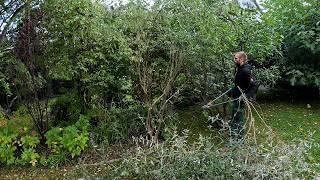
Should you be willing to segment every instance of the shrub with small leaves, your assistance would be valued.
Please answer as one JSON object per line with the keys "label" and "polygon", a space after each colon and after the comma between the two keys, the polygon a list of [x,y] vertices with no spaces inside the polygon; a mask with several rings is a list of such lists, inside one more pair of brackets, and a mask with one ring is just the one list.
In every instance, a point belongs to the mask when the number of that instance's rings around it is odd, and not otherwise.
{"label": "shrub with small leaves", "polygon": [[[258,145],[249,142],[241,143],[234,141],[227,143],[227,147],[220,147],[213,143],[210,138],[202,137],[197,141],[192,144],[187,144],[187,137],[175,135],[172,139],[161,144],[149,148],[142,146],[140,141],[138,144],[135,152],[131,151],[122,157],[119,163],[112,164],[98,163],[103,165],[96,167],[104,170],[98,173],[104,178],[109,179],[294,179],[298,178],[307,179],[312,179],[319,175],[312,164],[307,163],[305,156],[310,145],[309,141],[302,140],[291,144],[272,142]],[[96,177],[86,174],[86,169],[80,165],[81,170],[80,177]],[[147,138],[144,142],[148,142]]]}

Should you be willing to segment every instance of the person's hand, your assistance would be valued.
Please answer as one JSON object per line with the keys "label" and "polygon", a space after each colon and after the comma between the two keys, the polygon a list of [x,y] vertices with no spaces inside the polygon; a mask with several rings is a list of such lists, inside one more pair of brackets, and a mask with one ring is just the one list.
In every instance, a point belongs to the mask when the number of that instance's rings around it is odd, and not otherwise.
{"label": "person's hand", "polygon": [[202,108],[204,109],[208,109],[210,106],[206,104],[207,105],[203,105]]}
{"label": "person's hand", "polygon": [[211,107],[212,103],[213,102],[211,102],[207,103],[207,104],[202,106],[203,109],[206,109]]}

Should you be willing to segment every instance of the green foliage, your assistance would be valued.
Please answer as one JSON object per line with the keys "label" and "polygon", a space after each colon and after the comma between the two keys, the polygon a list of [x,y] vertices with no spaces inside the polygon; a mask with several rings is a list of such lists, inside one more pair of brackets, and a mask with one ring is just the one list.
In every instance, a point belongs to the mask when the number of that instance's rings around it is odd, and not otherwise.
{"label": "green foliage", "polygon": [[[12,63],[17,65],[15,73],[11,73],[12,77],[17,74],[18,90],[32,89],[32,93],[28,92],[21,93],[27,96],[34,94],[38,96],[24,100],[34,106],[36,102],[47,98],[48,94],[42,95],[50,85],[51,80],[69,81],[72,93],[67,93],[57,98],[50,111],[43,106],[39,106],[40,112],[34,111],[33,116],[37,127],[46,127],[39,131],[41,138],[48,129],[47,124],[40,124],[45,121],[43,117],[53,117],[52,126],[64,126],[73,124],[79,117],[80,113],[85,113],[91,109],[106,109],[111,112],[110,118],[101,117],[97,119],[108,119],[104,126],[109,128],[110,139],[123,139],[137,133],[130,130],[123,130],[123,127],[129,128],[142,122],[128,116],[112,117],[115,109],[127,109],[130,105],[143,106],[146,110],[132,112],[144,118],[150,109],[151,116],[147,119],[155,125],[154,129],[162,130],[164,122],[170,117],[171,108],[168,104],[176,100],[177,92],[184,91],[183,99],[194,98],[205,100],[225,90],[232,82],[232,71],[233,65],[231,53],[240,50],[246,50],[251,58],[263,61],[278,48],[280,35],[270,25],[269,19],[262,14],[261,19],[257,18],[257,11],[252,9],[241,9],[237,3],[230,1],[203,1],[199,0],[157,1],[152,7],[138,1],[133,1],[123,7],[110,10],[97,1],[85,0],[50,0],[41,2],[35,1],[28,2],[24,21],[17,23],[21,25],[18,37],[13,38],[17,43],[9,42],[2,47],[4,48],[12,44],[25,53],[18,53],[16,58],[12,52],[8,51],[6,57],[12,56],[12,60],[5,65]],[[32,52],[33,56],[22,58],[28,54],[25,50],[29,48],[22,39],[29,33],[33,38],[32,48],[40,50]],[[32,21],[32,28],[26,28],[27,22]],[[5,79],[6,82],[17,82],[12,79]],[[270,71],[262,75],[271,74],[275,71]],[[275,81],[271,77],[265,80]]]}
{"label": "green foliage", "polygon": [[93,117],[96,118],[97,124],[93,129],[94,134],[96,142],[101,143],[113,143],[129,139],[133,136],[138,136],[142,134],[145,130],[144,124],[141,120],[139,116],[145,113],[143,107],[139,106],[134,106],[127,109],[113,108],[107,111],[100,110],[99,112],[95,111],[93,112],[95,113]]}
{"label": "green foliage", "polygon": [[34,136],[34,137],[27,135],[21,138],[21,144],[23,148],[23,150],[21,156],[21,163],[24,164],[27,162],[32,164],[32,166],[35,166],[38,161],[38,160],[40,157],[41,156],[37,153],[36,153],[35,149],[39,143],[40,142],[38,137]]}
{"label": "green foliage", "polygon": [[[97,124],[92,128],[98,142],[112,143],[125,140],[148,132],[153,137],[153,129],[167,138],[171,138],[175,124],[170,120],[175,103],[184,101],[186,107],[193,101],[206,100],[226,90],[232,83],[233,70],[232,53],[241,50],[247,51],[250,60],[255,60],[262,63],[270,57],[280,62],[273,66],[256,70],[257,76],[266,85],[274,85],[279,77],[284,77],[294,85],[320,86],[319,62],[320,43],[319,0],[266,0],[264,4],[268,11],[260,12],[254,9],[242,8],[234,1],[170,0],[156,1],[151,7],[140,1],[132,1],[128,4],[114,9],[108,9],[97,1],[87,0],[58,0],[36,1],[26,1],[26,7],[19,17],[13,17],[14,25],[0,44],[0,98],[17,94],[28,107],[23,107],[12,115],[18,117],[31,113],[31,117],[20,118],[12,117],[18,125],[32,120],[42,138],[45,131],[46,142],[52,154],[47,157],[40,158],[36,150],[39,141],[36,137],[26,136],[21,138],[23,152],[17,152],[17,142],[20,142],[17,133],[1,130],[1,148],[6,149],[1,155],[1,163],[12,164],[21,153],[21,162],[34,164],[40,159],[42,164],[58,164],[69,156],[73,158],[80,155],[88,143],[89,119],[79,114],[88,114]],[[49,110],[45,104],[52,80],[68,82],[70,91],[56,98]],[[197,168],[205,168],[199,165],[188,168],[190,174]],[[284,46],[283,51],[279,52],[281,41]],[[192,159],[182,159],[189,165]],[[49,130],[49,122],[55,127]],[[180,163],[176,167],[187,168]],[[143,126],[155,126],[147,129]]]}
{"label": "green foliage", "polygon": [[45,135],[46,139],[46,143],[51,151],[53,153],[57,153],[57,154],[61,152],[62,146],[60,143],[62,134],[62,128],[56,128],[58,127],[54,128],[53,128],[48,131]]}
{"label": "green foliage", "polygon": [[13,94],[12,89],[13,86],[12,81],[17,78],[15,77],[16,71],[14,70],[18,69],[18,62],[15,61],[14,56],[9,52],[11,51],[7,50],[11,48],[9,42],[1,42],[0,45],[0,95],[11,95]]}
{"label": "green foliage", "polygon": [[46,143],[50,149],[52,153],[57,154],[62,154],[66,153],[67,155],[70,154],[72,158],[73,158],[80,155],[81,151],[83,151],[86,146],[87,148],[88,137],[88,133],[89,121],[87,117],[81,115],[77,123],[73,125],[68,126],[64,128],[53,128],[46,133],[45,135],[46,139]]}
{"label": "green foliage", "polygon": [[57,167],[65,162],[66,162],[67,158],[68,157],[66,153],[62,152],[59,154],[49,154],[49,156],[46,156],[48,157],[42,159],[42,164],[46,166],[55,167]]}
{"label": "green foliage", "polygon": [[[4,164],[10,165],[16,163],[22,163],[20,164],[31,163],[34,167],[39,157],[40,157],[38,153],[36,153],[35,149],[39,143],[39,139],[38,137],[34,137],[27,135],[20,138],[18,133],[15,129],[11,122],[5,127],[0,127],[0,162]],[[17,152],[18,148],[20,149],[21,146],[22,148],[22,152]]]}
{"label": "green foliage", "polygon": [[39,141],[38,137],[34,137],[27,135],[21,138],[21,142],[23,146],[23,147],[27,149],[28,148],[35,148],[40,141]]}
{"label": "green foliage", "polygon": [[268,86],[274,86],[281,77],[281,71],[279,67],[277,66],[272,66],[268,68],[264,68],[256,69],[254,70],[254,74],[255,74],[258,80],[260,80],[263,85]]}
{"label": "green foliage", "polygon": [[7,126],[3,127],[2,126],[0,130],[1,136],[1,145],[3,145],[14,142],[16,137],[18,136],[18,134],[16,130],[16,129],[11,126],[11,124],[10,122]]}
{"label": "green foliage", "polygon": [[16,159],[14,155],[15,153],[16,147],[12,144],[6,144],[5,146],[1,146],[0,149],[0,157],[1,163],[8,165],[14,164],[15,160]]}
{"label": "green foliage", "polygon": [[320,16],[319,1],[315,0],[295,0],[291,1],[285,0],[276,0],[272,1],[266,1],[266,6],[269,10],[266,14],[270,20],[275,24],[271,25],[278,30],[277,31],[281,33],[283,37],[283,50],[284,58],[279,59],[279,63],[282,68],[282,80],[289,82],[292,86],[299,85],[304,85],[316,87],[319,87],[320,77],[318,71],[319,67],[320,43]]}
{"label": "green foliage", "polygon": [[61,143],[66,150],[70,153],[72,158],[76,156],[79,156],[82,150],[87,146],[88,139],[88,133],[84,131],[80,133],[78,129],[74,126],[69,126],[64,129],[63,134],[61,141]]}
{"label": "green foliage", "polygon": [[[129,81],[127,74],[129,70],[127,53],[127,47],[124,46],[124,38],[119,30],[115,28],[113,24],[112,14],[105,9],[101,4],[87,0],[74,1],[70,0],[67,1],[63,0],[56,1],[51,0],[43,3],[42,7],[46,13],[44,25],[48,32],[50,39],[56,39],[53,41],[46,41],[47,45],[46,54],[50,57],[47,62],[50,66],[50,76],[54,79],[58,79],[73,80],[78,91],[82,105],[90,106],[94,106],[105,101],[111,102],[115,94],[128,92],[121,87]],[[117,102],[123,97],[118,97]],[[56,54],[56,56],[51,56],[51,54]]]}
{"label": "green foliage", "polygon": [[0,127],[0,162],[4,164],[10,165],[14,163],[16,158],[15,157],[15,153],[16,149],[17,149],[15,145],[18,135],[17,131],[9,124],[10,125],[8,125],[4,127]]}
{"label": "green foliage", "polygon": [[19,132],[19,135],[22,136],[27,134],[30,133],[31,130],[33,130],[33,124],[32,119],[26,107],[27,106],[21,105],[19,106],[18,106],[17,110],[12,113],[9,117],[10,117],[10,120],[7,121],[10,126]]}
{"label": "green foliage", "polygon": [[[182,28],[184,32],[177,31],[181,40],[186,42],[184,47],[188,64],[184,76],[187,77],[188,83],[186,90],[191,89],[191,94],[203,100],[207,100],[209,97],[217,95],[228,88],[232,83],[232,79],[234,67],[232,59],[232,53],[242,50],[247,52],[250,60],[254,60],[259,62],[263,62],[272,54],[278,54],[277,50],[280,46],[281,34],[276,31],[274,27],[270,27],[270,19],[263,14],[259,14],[256,10],[240,8],[236,3],[229,1],[215,1],[211,2],[193,1],[175,1],[175,3],[168,3],[162,11],[165,11],[165,14],[174,14],[174,19],[177,24],[169,28],[176,29]],[[266,77],[265,80],[271,79],[270,77]],[[268,71],[270,75],[274,72]],[[267,76],[267,73],[262,74]],[[272,83],[268,81],[265,83]]]}
{"label": "green foliage", "polygon": [[286,78],[290,83],[292,86],[299,85],[306,85],[318,87],[320,86],[320,73],[318,70],[318,68],[315,68],[309,65],[304,64],[302,65],[298,65],[294,66],[292,65],[286,68],[286,73],[285,71]]}
{"label": "green foliage", "polygon": [[[169,96],[174,96],[175,91],[184,91],[184,98],[195,98],[202,100],[206,100],[210,97],[218,94],[227,89],[232,83],[233,66],[232,53],[237,51],[246,50],[251,58],[260,61],[264,61],[266,57],[272,54],[279,47],[280,39],[280,34],[270,28],[266,18],[257,19],[257,11],[253,10],[241,9],[234,1],[215,1],[211,2],[199,1],[177,0],[179,1],[159,1],[152,6],[149,12],[147,5],[134,1],[123,7],[113,11],[116,26],[125,37],[129,50],[130,65],[133,67],[129,74],[136,85],[136,99],[141,100],[148,112],[143,116],[147,117],[146,124],[148,132],[153,132],[155,128],[161,131],[161,123],[165,122],[170,110],[166,110]],[[193,95],[188,97],[186,91]],[[270,70],[269,74],[274,73]]]}
{"label": "green foliage", "polygon": [[32,166],[35,166],[38,161],[38,160],[40,157],[41,156],[37,153],[35,151],[33,148],[27,148],[25,149],[24,149],[21,155],[21,160],[23,164],[26,162],[28,162],[32,164]]}
{"label": "green foliage", "polygon": [[80,115],[79,119],[75,124],[75,126],[78,130],[86,132],[89,130],[89,126],[90,126],[89,122],[89,118],[87,116],[81,115]]}
{"label": "green foliage", "polygon": [[81,104],[78,95],[75,93],[68,93],[63,95],[62,95],[54,99],[53,103],[50,106],[51,110],[52,122],[51,122],[54,127],[58,126],[62,127],[73,124],[79,119],[81,112]]}
{"label": "green foliage", "polygon": [[13,116],[16,116],[20,118],[24,116],[30,115],[29,114],[27,107],[23,105],[20,105],[17,109],[17,110],[13,112]]}
{"label": "green foliage", "polygon": [[72,158],[79,156],[82,151],[87,147],[88,138],[88,134],[89,120],[86,116],[80,115],[79,120],[73,125],[68,126],[63,128],[56,127],[49,130],[45,135],[46,139],[46,143],[48,146],[51,152],[49,155],[40,159],[40,163],[43,165],[47,165],[55,167],[66,161],[67,158],[71,155]]}

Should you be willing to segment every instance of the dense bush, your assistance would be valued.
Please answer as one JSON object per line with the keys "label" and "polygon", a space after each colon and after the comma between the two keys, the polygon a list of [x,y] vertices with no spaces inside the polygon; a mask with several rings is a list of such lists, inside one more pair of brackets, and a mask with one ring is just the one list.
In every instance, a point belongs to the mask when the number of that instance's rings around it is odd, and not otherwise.
{"label": "dense bush", "polygon": [[[242,8],[234,1],[210,1],[194,0],[158,1],[152,5],[134,0],[127,4],[116,8],[105,7],[100,1],[80,0],[49,0],[47,1],[29,1],[24,3],[21,11],[12,7],[10,3],[3,5],[9,10],[8,14],[16,12],[20,18],[13,17],[12,21],[16,23],[17,27],[6,26],[10,29],[4,41],[1,41],[0,57],[7,61],[1,61],[0,84],[2,91],[14,95],[21,95],[21,101],[27,105],[41,139],[50,128],[50,123],[54,126],[65,126],[73,124],[78,118],[80,113],[84,114],[91,109],[99,108],[107,110],[113,113],[114,109],[127,109],[127,100],[133,101],[135,105],[142,106],[145,111],[141,115],[146,130],[139,133],[146,133],[156,140],[165,128],[165,124],[168,120],[174,101],[185,102],[179,105],[189,106],[194,101],[206,101],[210,98],[226,90],[232,83],[233,64],[232,59],[232,52],[243,50],[248,52],[249,57],[261,62],[278,49],[280,36],[269,23],[273,22],[262,14],[257,19],[257,9]],[[134,123],[131,117],[124,118],[120,117],[115,120],[108,120],[106,127],[114,129],[121,129],[119,124],[128,124],[124,127],[130,128]],[[46,103],[52,96],[50,89],[61,95],[49,109]],[[277,76],[272,76],[276,71],[269,71],[259,75],[270,77],[263,80],[274,82]],[[69,87],[61,92],[58,87],[49,88],[61,84],[57,82],[67,82]],[[128,132],[123,131],[115,132],[115,136],[128,137]],[[62,94],[66,89],[71,92]],[[184,94],[177,100],[180,93]],[[99,119],[108,119],[101,116]],[[142,112],[138,110],[134,114]]]}
{"label": "dense bush", "polygon": [[58,126],[62,127],[73,124],[78,120],[81,113],[81,104],[79,98],[76,93],[68,93],[63,95],[62,95],[54,99],[52,104],[51,105],[51,125],[54,127]]}
{"label": "dense bush", "polygon": [[131,107],[127,109],[117,108],[111,108],[110,110],[102,112],[100,111],[98,115],[95,120],[95,125],[92,130],[94,136],[94,140],[98,143],[113,143],[130,139],[133,136],[138,136],[145,133],[145,131],[143,119],[141,119],[141,115],[145,113],[143,107],[139,106],[134,106],[136,107]]}
{"label": "dense bush", "polygon": [[272,26],[276,28],[278,32],[283,35],[283,45],[281,49],[283,56],[277,59],[277,63],[281,70],[281,79],[288,82],[293,86],[301,86],[303,85],[311,87],[319,87],[320,85],[319,61],[320,49],[320,25],[319,21],[320,17],[320,5],[318,0],[265,0],[265,6],[270,10],[265,14],[271,18],[272,18],[273,24]]}

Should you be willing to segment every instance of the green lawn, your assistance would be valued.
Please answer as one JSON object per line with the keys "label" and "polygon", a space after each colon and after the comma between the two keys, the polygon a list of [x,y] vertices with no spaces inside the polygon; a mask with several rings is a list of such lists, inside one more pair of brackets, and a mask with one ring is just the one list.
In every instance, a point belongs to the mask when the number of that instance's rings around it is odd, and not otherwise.
{"label": "green lawn", "polygon": [[[293,103],[284,101],[273,102],[269,102],[263,101],[256,107],[258,111],[261,115],[263,117],[263,121],[269,126],[280,136],[282,140],[288,141],[299,138],[306,138],[310,133],[314,133],[314,138],[320,140],[320,101],[306,102]],[[178,112],[179,116],[179,125],[178,125],[180,129],[189,129],[191,137],[198,136],[198,134],[207,135],[217,135],[216,131],[219,129],[213,129],[208,127],[207,118],[203,114],[202,110],[200,106],[193,106]],[[265,125],[260,118],[256,114],[255,117],[257,124],[257,128]],[[312,107],[310,108],[306,107],[308,103]]]}
{"label": "green lawn", "polygon": [[[261,108],[263,112],[265,121],[276,133],[280,139],[287,142],[291,142],[295,140],[309,139],[319,144],[320,142],[320,100],[314,99],[316,100],[308,100],[296,102],[285,101],[265,102],[261,103]],[[310,153],[309,160],[314,163],[320,163],[320,146],[316,146],[312,148]]]}
{"label": "green lawn", "polygon": [[[296,138],[306,138],[311,132],[314,133],[314,138],[320,141],[320,107],[319,109],[320,102],[306,103],[297,103],[295,104],[287,102],[274,102],[270,103],[266,102],[261,104],[261,108],[263,112],[264,116],[265,122],[269,125],[280,135],[283,140],[292,140]],[[311,104],[311,108],[307,108],[307,104]]]}
{"label": "green lawn", "polygon": [[[256,124],[256,129],[258,142],[266,141],[266,135],[263,131],[267,126],[271,127],[274,133],[276,141],[278,140],[290,143],[294,141],[311,138],[315,143],[320,143],[320,101],[318,97],[314,99],[302,99],[293,101],[289,99],[274,100],[266,99],[261,99],[256,106],[255,106],[263,118],[262,121],[256,114],[254,115]],[[208,125],[207,119],[203,114],[203,109],[199,106],[193,106],[178,112],[179,118],[178,129],[189,129],[190,135],[190,140],[196,139],[200,135],[212,135],[217,143],[227,142],[228,137],[226,132],[222,133],[218,133],[219,129],[217,128],[209,128]],[[314,147],[310,153],[310,161],[314,163],[320,163],[320,148]]]}

